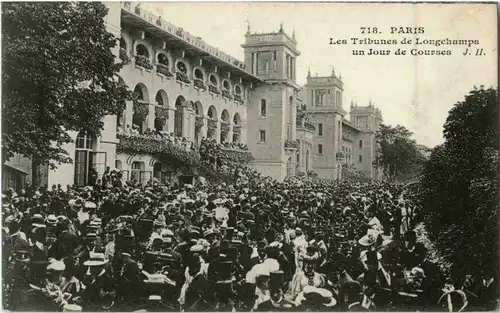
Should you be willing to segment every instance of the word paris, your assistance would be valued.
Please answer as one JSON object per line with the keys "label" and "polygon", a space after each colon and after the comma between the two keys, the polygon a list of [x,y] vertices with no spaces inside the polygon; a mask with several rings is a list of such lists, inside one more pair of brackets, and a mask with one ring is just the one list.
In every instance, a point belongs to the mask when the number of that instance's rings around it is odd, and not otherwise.
{"label": "word paris", "polygon": [[[390,34],[423,34],[426,32],[425,31],[424,27],[396,27],[392,26],[394,27],[389,27]],[[361,33],[362,34],[382,34],[382,32],[376,27],[360,27]]]}

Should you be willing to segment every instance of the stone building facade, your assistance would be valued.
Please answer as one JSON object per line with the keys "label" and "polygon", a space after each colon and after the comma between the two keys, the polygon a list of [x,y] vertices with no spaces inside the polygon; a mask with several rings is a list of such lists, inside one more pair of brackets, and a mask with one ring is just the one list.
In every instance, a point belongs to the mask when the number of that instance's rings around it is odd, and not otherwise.
{"label": "stone building facade", "polygon": [[[144,184],[153,177],[171,182],[180,181],[193,174],[181,171],[169,162],[145,151],[133,153],[125,152],[119,147],[132,144],[122,134],[133,128],[143,132],[147,129],[162,131],[183,139],[191,145],[199,145],[202,138],[212,138],[219,142],[246,143],[254,158],[250,165],[259,172],[279,180],[312,170],[325,178],[339,178],[339,165],[347,160],[340,157],[344,147],[354,152],[355,141],[362,140],[367,142],[359,152],[364,161],[357,164],[357,152],[352,154],[351,161],[364,171],[370,172],[370,158],[374,157],[373,131],[379,116],[367,109],[353,108],[350,115],[356,118],[352,125],[346,121],[342,103],[343,82],[334,73],[327,77],[312,77],[309,73],[305,88],[297,85],[296,61],[300,54],[295,36],[287,34],[282,27],[276,32],[264,33],[252,33],[248,28],[243,45],[245,61],[240,61],[210,45],[198,37],[130,3],[108,2],[107,29],[120,41],[114,52],[117,59],[127,61],[120,73],[120,81],[134,91],[139,100],[137,104],[126,103],[126,109],[121,115],[104,117],[104,128],[99,137],[86,130],[70,134],[76,141],[64,147],[75,162],[61,165],[55,170],[46,170],[44,185],[85,185],[92,167],[100,178],[107,167],[120,169],[127,179],[136,179]],[[353,141],[348,145],[342,134],[348,127]],[[297,115],[297,108],[301,108],[307,103],[307,110]]]}

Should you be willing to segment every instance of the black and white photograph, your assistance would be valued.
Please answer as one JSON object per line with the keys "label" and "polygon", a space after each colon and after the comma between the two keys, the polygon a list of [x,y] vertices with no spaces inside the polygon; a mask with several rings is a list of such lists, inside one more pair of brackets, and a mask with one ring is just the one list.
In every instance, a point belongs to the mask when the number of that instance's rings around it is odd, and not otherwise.
{"label": "black and white photograph", "polygon": [[2,193],[1,312],[460,312],[499,310],[499,262],[498,3],[490,2],[139,2],[1,2]]}

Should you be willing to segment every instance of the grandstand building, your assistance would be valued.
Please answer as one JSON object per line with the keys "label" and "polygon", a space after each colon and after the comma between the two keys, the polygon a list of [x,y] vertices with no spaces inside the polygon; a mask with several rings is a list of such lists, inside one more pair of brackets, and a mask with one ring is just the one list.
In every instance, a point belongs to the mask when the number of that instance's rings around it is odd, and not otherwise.
{"label": "grandstand building", "polygon": [[[129,2],[119,3],[108,2],[107,29],[118,38],[120,43],[114,52],[117,58],[126,61],[119,78],[139,97],[139,104],[127,103],[125,111],[117,116],[106,116],[104,129],[99,137],[87,131],[71,134],[76,142],[65,147],[74,163],[61,165],[55,170],[44,169],[40,176],[45,180],[40,185],[67,184],[83,185],[88,183],[90,171],[96,169],[99,179],[107,167],[120,169],[127,179],[136,179],[144,183],[154,177],[162,181],[190,182],[197,173],[180,169],[166,158],[158,157],[158,146],[146,140],[135,140],[123,135],[132,130],[142,133],[148,129],[172,134],[188,144],[198,146],[202,138],[212,138],[220,142],[234,142],[246,144],[255,159],[249,164],[257,171],[281,181],[286,177],[313,171],[325,178],[340,178],[339,170],[341,162],[352,164],[373,177],[374,133],[381,118],[380,111],[372,107],[351,107],[352,123],[344,119],[346,113],[342,108],[343,81],[333,73],[331,77],[313,77],[309,74],[305,88],[297,85],[296,61],[299,53],[295,36],[287,34],[282,27],[276,32],[257,34],[248,29],[243,45],[244,61],[238,60],[192,34]],[[307,109],[302,111],[304,103]],[[297,116],[297,107],[301,113]]]}

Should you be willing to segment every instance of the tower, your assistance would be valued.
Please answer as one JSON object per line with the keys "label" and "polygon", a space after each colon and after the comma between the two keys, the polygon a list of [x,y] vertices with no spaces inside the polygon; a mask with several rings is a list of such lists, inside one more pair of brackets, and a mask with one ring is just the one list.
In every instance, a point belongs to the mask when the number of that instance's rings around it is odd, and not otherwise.
{"label": "tower", "polygon": [[296,58],[300,55],[295,38],[286,34],[281,23],[279,31],[270,33],[251,33],[249,29],[245,35],[245,43],[241,46],[244,48],[246,68],[254,75],[262,79],[263,83],[255,87],[251,92],[248,110],[248,120],[253,122],[249,123],[247,143],[255,158],[252,165],[257,171],[270,176],[280,181],[286,177],[295,175],[296,161],[296,155],[298,151],[298,146],[296,140],[296,98],[300,88],[296,83]]}
{"label": "tower", "polygon": [[340,179],[340,159],[337,159],[340,155],[342,143],[342,120],[346,113],[343,109],[342,96],[343,98],[343,83],[341,79],[336,76],[333,66],[331,76],[318,77],[310,75],[310,70],[308,73],[306,87],[308,107],[307,113],[310,118],[316,127],[316,131],[313,148],[314,152],[313,170],[317,173],[319,177],[327,179]]}
{"label": "tower", "polygon": [[380,179],[381,175],[381,171],[378,171],[373,164],[376,158],[377,150],[378,146],[375,139],[376,133],[379,129],[383,121],[381,112],[370,100],[368,106],[363,106],[351,105],[350,116],[352,123],[360,132],[358,134],[354,143],[355,148],[354,151],[357,151],[357,156],[353,155],[354,159],[354,163],[357,169],[365,173],[369,177],[376,179]]}

